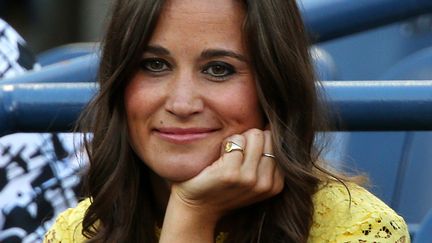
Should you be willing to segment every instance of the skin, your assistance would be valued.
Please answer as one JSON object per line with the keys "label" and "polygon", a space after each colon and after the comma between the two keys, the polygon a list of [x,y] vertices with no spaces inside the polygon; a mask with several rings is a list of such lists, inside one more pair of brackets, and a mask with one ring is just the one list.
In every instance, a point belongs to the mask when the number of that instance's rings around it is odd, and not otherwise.
{"label": "skin", "polygon": [[[215,227],[219,220],[231,210],[263,200],[279,193],[283,187],[283,180],[274,159],[262,156],[263,153],[272,153],[271,137],[270,132],[266,130],[256,91],[254,77],[248,61],[248,51],[244,48],[241,27],[244,17],[244,9],[240,2],[231,0],[212,1],[192,0],[169,0],[165,5],[155,31],[142,57],[141,68],[132,78],[125,91],[125,105],[132,147],[138,155],[155,174],[153,181],[154,185],[164,185],[166,190],[156,196],[159,203],[165,212],[160,242],[213,242]],[[236,151],[226,153],[221,149],[227,141],[233,141],[244,148],[244,152]]]}
{"label": "skin", "polygon": [[[220,143],[230,135],[243,132],[253,127],[262,129],[264,126],[251,70],[247,61],[247,53],[242,44],[240,33],[241,15],[237,16],[232,11],[235,7],[240,10],[238,5],[229,0],[227,5],[218,2],[213,6],[205,1],[184,1],[169,1],[162,15],[146,51],[143,55],[142,67],[132,79],[126,90],[126,108],[129,128],[134,148],[137,153],[156,174],[171,181],[184,181],[196,175],[220,156]],[[241,59],[224,55],[214,55],[210,51],[228,51],[243,57]],[[229,75],[228,68],[217,64],[230,65],[236,72]],[[177,129],[194,129],[199,131],[182,132]],[[210,75],[218,71],[223,75]],[[232,12],[221,15],[219,11]],[[194,135],[202,138],[193,140]]]}

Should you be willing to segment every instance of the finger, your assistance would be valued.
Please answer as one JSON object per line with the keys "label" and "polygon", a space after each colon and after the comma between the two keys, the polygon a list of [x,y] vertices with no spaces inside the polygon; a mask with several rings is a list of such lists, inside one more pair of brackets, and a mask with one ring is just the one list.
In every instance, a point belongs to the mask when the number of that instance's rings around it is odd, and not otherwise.
{"label": "finger", "polygon": [[247,146],[247,142],[245,137],[243,135],[235,134],[225,139],[223,143],[222,144],[222,154],[220,159],[223,165],[226,169],[234,169],[238,170],[242,164],[244,159],[245,147]]}
{"label": "finger", "polygon": [[[274,184],[276,165],[276,159],[268,156],[261,155],[261,157],[258,168],[258,179],[256,187],[256,191],[262,193],[269,193],[272,189]],[[263,132],[264,138],[264,146],[263,153],[272,155],[273,154],[271,134],[268,130]]]}
{"label": "finger", "polygon": [[[275,167],[274,168],[273,183],[272,192],[271,192],[273,196],[279,194],[283,189],[285,185],[285,179],[283,171],[278,163],[279,163],[277,158],[274,158],[274,163]],[[265,147],[265,151],[269,151],[268,153],[274,156],[273,141],[270,130],[266,130],[265,133],[269,138],[269,143],[266,143]]]}
{"label": "finger", "polygon": [[273,182],[272,194],[275,195],[279,194],[283,189],[285,185],[284,176],[281,170],[277,165],[274,172],[274,178]]}
{"label": "finger", "polygon": [[244,158],[244,162],[242,166],[242,173],[245,177],[246,180],[256,180],[258,166],[260,161],[263,150],[264,142],[264,135],[262,130],[256,129],[250,129],[244,133],[247,142],[245,152]]}
{"label": "finger", "polygon": [[273,154],[273,142],[270,130],[265,130],[263,131],[264,139],[264,143],[263,148],[264,146],[263,153],[274,155]]}
{"label": "finger", "polygon": [[264,147],[262,155],[261,161],[269,161],[274,165],[278,164],[277,163],[277,161],[273,151],[273,143],[272,136],[270,130],[265,130],[264,132],[263,130],[264,138]]}
{"label": "finger", "polygon": [[218,185],[224,186],[229,185],[233,185],[237,183],[239,177],[241,165],[243,160],[243,152],[239,150],[233,150],[230,152],[225,152],[225,145],[230,142],[234,143],[240,148],[244,148],[246,143],[246,139],[241,135],[236,134],[229,137],[224,140],[221,145],[221,154],[220,158],[211,165],[207,167],[202,171],[195,177],[188,181],[190,185],[194,186],[195,191],[204,191],[210,188],[215,189]]}

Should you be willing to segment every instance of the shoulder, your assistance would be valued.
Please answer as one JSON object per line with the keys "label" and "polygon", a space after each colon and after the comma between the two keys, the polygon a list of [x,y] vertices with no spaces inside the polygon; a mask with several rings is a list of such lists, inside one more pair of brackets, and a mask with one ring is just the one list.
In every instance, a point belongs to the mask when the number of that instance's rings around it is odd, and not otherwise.
{"label": "shoulder", "polygon": [[65,242],[83,242],[87,239],[82,235],[82,221],[85,213],[87,209],[90,205],[90,198],[82,201],[74,208],[70,208],[65,211],[58,216],[55,222],[49,231],[45,234],[44,243]]}
{"label": "shoulder", "polygon": [[402,217],[396,214],[392,209],[379,199],[362,187],[352,183],[346,183],[346,188],[341,182],[331,181],[320,185],[317,192],[313,197],[314,207],[314,215],[313,224],[311,229],[309,242],[373,242],[377,241],[394,242],[410,242],[407,226]]}

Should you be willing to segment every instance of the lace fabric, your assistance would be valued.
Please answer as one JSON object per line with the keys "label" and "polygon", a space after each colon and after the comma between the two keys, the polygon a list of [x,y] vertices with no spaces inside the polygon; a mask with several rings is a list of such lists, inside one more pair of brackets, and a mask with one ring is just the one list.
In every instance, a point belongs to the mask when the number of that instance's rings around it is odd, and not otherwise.
{"label": "lace fabric", "polygon": [[314,218],[308,242],[339,242],[350,243],[359,242],[363,243],[376,242],[396,243],[410,242],[407,226],[402,217],[398,215],[382,201],[363,188],[352,183],[347,183],[350,195],[345,186],[338,182],[330,182],[327,184],[321,185],[318,191],[314,196],[313,200],[315,205]]}
{"label": "lace fabric", "polygon": [[[328,182],[330,183],[320,185],[319,189],[313,197],[315,207],[313,224],[309,236],[308,243],[320,243],[324,242],[331,243],[341,242],[346,243],[368,243],[372,242],[393,243],[399,243],[410,242],[407,226],[403,219],[384,203],[376,197],[363,188],[352,183],[347,184],[351,194],[351,200],[347,190],[343,185],[338,182]],[[46,233],[44,243],[70,242],[85,242],[86,238],[82,234],[82,220],[85,212],[90,204],[90,200],[83,201],[75,208],[67,210],[60,215],[51,229]],[[221,232],[215,239],[216,243],[223,243],[227,237],[227,233]],[[160,229],[156,229],[156,234],[160,233]]]}
{"label": "lace fabric", "polygon": [[[54,224],[50,230],[46,233],[44,239],[43,243],[57,243],[66,242],[83,243],[88,239],[82,235],[82,221],[85,213],[91,202],[88,198],[78,204],[77,207],[68,209],[58,216]],[[217,243],[223,243],[227,237],[227,233],[221,232],[216,236],[215,241]],[[161,231],[162,230],[158,227],[155,228],[155,233],[159,239]]]}
{"label": "lace fabric", "polygon": [[88,198],[79,203],[77,207],[68,209],[59,215],[56,220],[54,224],[49,231],[45,234],[44,243],[51,243],[70,242],[79,243],[84,242],[88,239],[82,235],[82,221],[85,213],[91,202]]}

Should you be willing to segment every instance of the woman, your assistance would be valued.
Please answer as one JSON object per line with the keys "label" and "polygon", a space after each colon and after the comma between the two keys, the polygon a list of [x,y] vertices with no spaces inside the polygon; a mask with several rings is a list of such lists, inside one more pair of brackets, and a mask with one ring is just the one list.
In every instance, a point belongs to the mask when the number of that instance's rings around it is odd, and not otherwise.
{"label": "woman", "polygon": [[319,111],[314,79],[300,15],[294,0],[271,0],[249,1],[226,0],[214,1],[190,0],[119,0],[114,3],[113,14],[104,43],[99,79],[101,92],[90,105],[83,117],[84,127],[95,134],[87,146],[90,162],[87,181],[88,199],[62,214],[46,237],[47,242],[67,241],[112,242],[157,242],[219,242],[362,242],[377,241],[398,242],[410,241],[404,221],[383,203],[354,183],[337,179],[318,165],[319,152],[314,143],[316,131],[322,128],[322,115]]}

